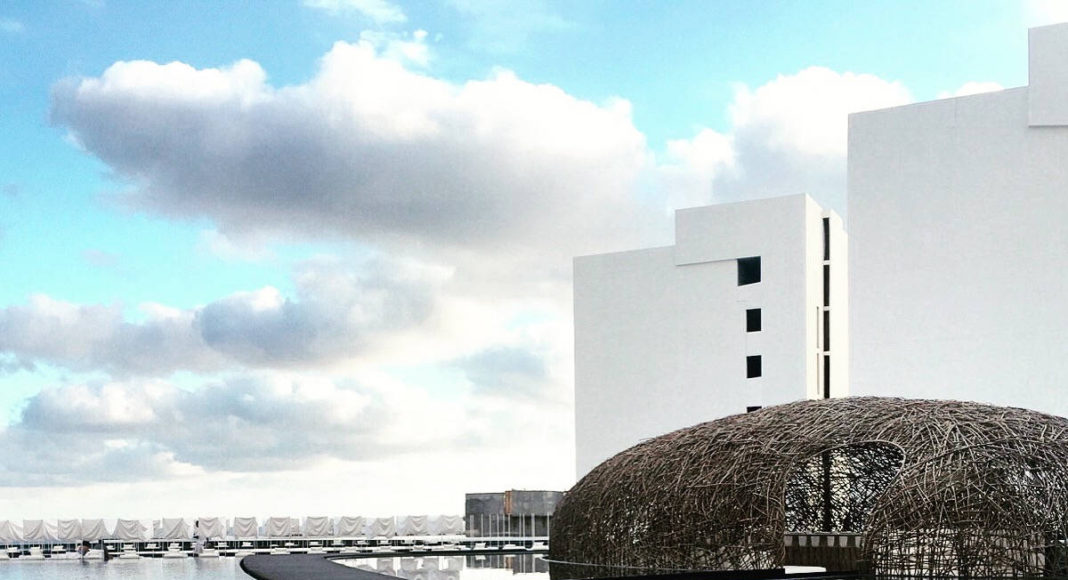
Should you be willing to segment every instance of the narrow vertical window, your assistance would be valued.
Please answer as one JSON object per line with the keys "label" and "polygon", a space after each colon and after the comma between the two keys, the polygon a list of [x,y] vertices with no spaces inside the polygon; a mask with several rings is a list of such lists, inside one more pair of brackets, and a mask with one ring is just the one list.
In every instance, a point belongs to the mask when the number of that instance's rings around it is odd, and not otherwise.
{"label": "narrow vertical window", "polygon": [[830,260],[830,222],[829,218],[823,218],[823,260]]}
{"label": "narrow vertical window", "polygon": [[823,267],[823,304],[826,308],[830,306],[830,265],[826,263]]}
{"label": "narrow vertical window", "polygon": [[823,310],[823,350],[826,352],[830,351],[830,310]]}
{"label": "narrow vertical window", "polygon": [[761,281],[761,267],[760,257],[737,258],[738,278],[738,284],[739,286],[757,283]]}
{"label": "narrow vertical window", "polygon": [[756,378],[762,376],[762,371],[761,356],[759,355],[746,356],[747,370],[747,378]]}
{"label": "narrow vertical window", "polygon": [[755,307],[755,309],[746,309],[746,332],[757,332],[761,331],[761,309]]}
{"label": "narrow vertical window", "polygon": [[825,354],[824,359],[823,394],[823,398],[827,399],[831,398],[831,377],[830,356]]}

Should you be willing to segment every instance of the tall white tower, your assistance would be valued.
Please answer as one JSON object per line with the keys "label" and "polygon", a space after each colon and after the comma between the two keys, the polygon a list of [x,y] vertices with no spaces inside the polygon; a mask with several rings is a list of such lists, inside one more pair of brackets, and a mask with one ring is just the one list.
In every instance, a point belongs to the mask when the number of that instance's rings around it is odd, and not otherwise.
{"label": "tall white tower", "polygon": [[804,399],[847,395],[848,380],[846,258],[847,244],[841,219],[834,212],[824,211],[807,195],[792,196],[677,210],[675,246],[575,258],[574,265],[577,472],[580,477],[608,457],[647,438],[756,407]]}

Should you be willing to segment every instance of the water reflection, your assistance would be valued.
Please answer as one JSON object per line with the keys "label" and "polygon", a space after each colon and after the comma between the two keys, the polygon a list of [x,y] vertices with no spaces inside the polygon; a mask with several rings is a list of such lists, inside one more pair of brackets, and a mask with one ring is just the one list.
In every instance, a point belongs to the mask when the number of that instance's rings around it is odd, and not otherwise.
{"label": "water reflection", "polygon": [[207,580],[247,580],[248,576],[238,568],[238,559],[232,558],[204,559],[194,558],[180,559],[145,558],[138,560],[113,560],[106,563],[101,561],[65,560],[33,561],[20,562],[16,560],[0,563],[0,580],[52,580],[59,578],[74,580],[180,580],[184,579]]}
{"label": "water reflection", "polygon": [[408,580],[508,580],[516,574],[537,574],[530,580],[547,580],[549,567],[542,554],[516,554],[510,555],[425,556],[415,557],[358,558],[338,560],[339,563],[364,570],[395,576]]}

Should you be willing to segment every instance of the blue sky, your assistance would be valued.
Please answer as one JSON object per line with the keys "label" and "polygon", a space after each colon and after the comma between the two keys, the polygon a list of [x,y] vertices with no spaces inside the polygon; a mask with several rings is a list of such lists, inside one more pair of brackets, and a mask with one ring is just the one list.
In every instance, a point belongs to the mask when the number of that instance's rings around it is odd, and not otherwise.
{"label": "blue sky", "polygon": [[[671,242],[671,209],[802,191],[844,214],[845,118],[849,112],[1026,84],[1027,27],[1068,18],[1057,2],[960,1],[920,2],[538,2],[338,0],[164,3],[53,0],[0,3],[0,419],[4,444],[48,449],[30,461],[0,462],[0,518],[157,516],[216,511],[265,515],[276,506],[334,514],[348,480],[377,475],[366,491],[377,500],[348,502],[345,509],[369,514],[460,511],[463,492],[513,487],[567,488],[572,481],[570,257]],[[433,477],[398,480],[397,473],[459,473],[444,486]],[[227,491],[252,481],[255,489],[236,500]],[[318,492],[291,499],[293,486]],[[500,457],[528,457],[521,467]]]}

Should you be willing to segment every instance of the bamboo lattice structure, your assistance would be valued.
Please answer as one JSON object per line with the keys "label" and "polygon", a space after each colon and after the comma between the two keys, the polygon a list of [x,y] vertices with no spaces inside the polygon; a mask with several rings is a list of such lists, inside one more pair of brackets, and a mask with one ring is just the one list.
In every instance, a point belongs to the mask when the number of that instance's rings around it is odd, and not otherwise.
{"label": "bamboo lattice structure", "polygon": [[590,472],[569,491],[556,511],[550,549],[551,566],[553,579],[638,575],[684,570],[735,570],[775,568],[784,565],[784,535],[788,532],[863,533],[863,558],[877,575],[916,577],[1047,577],[1068,575],[1065,543],[1068,538],[1068,419],[1026,410],[964,402],[858,397],[792,403],[696,425],[645,441],[614,456]]}

